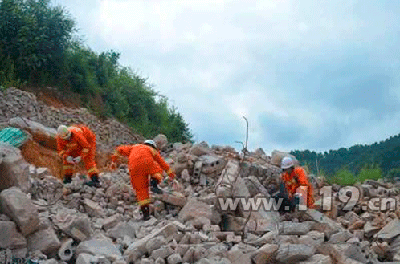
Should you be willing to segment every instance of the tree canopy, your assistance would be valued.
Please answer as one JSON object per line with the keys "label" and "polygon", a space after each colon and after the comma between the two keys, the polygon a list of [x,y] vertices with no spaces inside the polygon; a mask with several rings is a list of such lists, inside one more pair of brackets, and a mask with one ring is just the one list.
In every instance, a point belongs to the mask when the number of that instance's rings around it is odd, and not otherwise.
{"label": "tree canopy", "polygon": [[173,142],[184,142],[193,140],[188,125],[174,107],[169,106],[167,98],[158,94],[145,79],[134,73],[130,68],[121,66],[118,61],[121,54],[113,50],[96,53],[88,47],[81,41],[76,40],[75,31],[75,21],[71,19],[63,7],[54,7],[50,5],[50,0],[1,0],[0,5],[0,67],[0,85],[6,87],[12,86],[19,87],[31,87],[52,86],[63,92],[78,94],[84,106],[88,108],[101,117],[108,117],[113,116],[122,122],[128,124],[137,132],[147,137],[152,137],[159,133],[163,133]]}

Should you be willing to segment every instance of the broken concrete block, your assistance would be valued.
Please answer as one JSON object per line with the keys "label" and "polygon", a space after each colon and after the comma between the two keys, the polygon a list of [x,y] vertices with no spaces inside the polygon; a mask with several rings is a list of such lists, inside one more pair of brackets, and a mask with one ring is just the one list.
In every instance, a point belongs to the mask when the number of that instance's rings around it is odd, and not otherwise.
{"label": "broken concrete block", "polygon": [[303,235],[307,234],[310,230],[310,223],[305,222],[297,223],[289,221],[282,222],[280,226],[281,234],[288,235]]}
{"label": "broken concrete block", "polygon": [[88,264],[97,263],[98,260],[97,257],[94,256],[89,254],[83,253],[81,254],[79,254],[78,258],[76,260],[76,264]]}
{"label": "broken concrete block", "polygon": [[233,264],[250,264],[252,263],[251,258],[251,254],[246,254],[242,251],[238,249],[233,249],[229,251],[227,257],[230,261]]}
{"label": "broken concrete block", "polygon": [[257,264],[271,264],[276,263],[276,257],[279,247],[278,245],[274,244],[266,244],[260,248],[257,252],[254,257],[254,262]]}
{"label": "broken concrete block", "polygon": [[7,144],[0,142],[0,191],[13,187],[17,187],[23,191],[23,192],[27,192],[31,187],[29,164],[24,160],[19,149]]}
{"label": "broken concrete block", "polygon": [[211,219],[212,215],[211,206],[199,201],[195,198],[191,198],[182,209],[179,213],[178,218],[179,220],[184,222],[193,219],[200,217],[204,217],[210,219]]}
{"label": "broken concrete block", "polygon": [[85,198],[84,201],[84,205],[85,209],[89,216],[94,217],[98,217],[102,218],[105,217],[105,213],[102,207],[97,203],[89,199]]}
{"label": "broken concrete block", "polygon": [[113,228],[108,230],[107,233],[108,236],[115,239],[121,238],[122,239],[126,236],[127,236],[132,239],[135,238],[137,231],[138,233],[139,227],[140,226],[135,226],[135,225],[129,222],[122,222],[118,224]]}
{"label": "broken concrete block", "polygon": [[27,237],[28,245],[28,250],[32,252],[38,250],[47,255],[51,254],[51,255],[56,253],[61,245],[59,240],[56,234],[55,233],[54,229],[50,228],[44,230],[42,230],[30,235]]}
{"label": "broken concrete block", "polygon": [[349,231],[345,230],[347,231],[342,231],[335,234],[332,234],[329,240],[330,243],[344,243],[348,241],[352,236]]}
{"label": "broken concrete block", "polygon": [[397,220],[394,220],[389,223],[378,232],[374,237],[375,238],[388,242],[390,242],[399,235],[400,235],[400,221],[399,219],[395,219]]}
{"label": "broken concrete block", "polygon": [[66,234],[80,241],[85,241],[89,237],[90,237],[93,231],[91,226],[89,218],[85,215],[77,213],[73,210],[61,210],[57,212],[57,214],[52,216],[53,223]]}
{"label": "broken concrete block", "polygon": [[299,262],[299,264],[333,264],[333,263],[330,257],[325,255],[320,254],[316,254],[306,261],[303,262]]}
{"label": "broken concrete block", "polygon": [[150,255],[154,250],[161,248],[161,247],[166,245],[167,243],[167,242],[165,238],[161,236],[158,236],[151,239],[147,242],[145,248],[146,246],[146,253],[147,251]]}
{"label": "broken concrete block", "polygon": [[318,246],[323,243],[324,243],[324,233],[323,233],[316,231],[312,231],[307,234],[300,237],[299,239],[299,243],[302,244],[313,246]]}
{"label": "broken concrete block", "polygon": [[120,222],[122,218],[122,216],[118,214],[115,214],[115,215],[105,218],[102,225],[102,228],[106,231],[116,226],[118,222]]}
{"label": "broken concrete block", "polygon": [[178,254],[175,253],[175,254],[170,255],[167,260],[168,262],[168,264],[180,264],[184,261],[182,261],[182,257]]}
{"label": "broken concrete block", "polygon": [[80,243],[76,250],[76,254],[80,255],[80,254],[84,253],[93,255],[98,256],[103,256],[110,260],[115,260],[123,257],[122,256],[120,250],[113,244],[111,240],[105,239],[93,239],[91,240],[85,241]]}
{"label": "broken concrete block", "polygon": [[340,231],[344,231],[344,228],[338,223],[334,221],[320,212],[317,211],[313,209],[311,209],[307,211],[307,215],[316,223],[311,226],[312,231],[313,230],[317,230],[316,231],[322,232],[326,235],[325,236],[329,238],[332,234],[337,233]]}
{"label": "broken concrete block", "polygon": [[311,256],[313,256],[315,252],[315,248],[311,246],[299,244],[281,244],[277,252],[277,256],[276,257],[277,261],[289,263],[294,263],[296,262],[308,260]]}
{"label": "broken concrete block", "polygon": [[372,237],[374,234],[378,233],[381,229],[380,227],[376,226],[373,225],[371,221],[367,221],[364,226],[365,237],[366,236],[368,238]]}
{"label": "broken concrete block", "polygon": [[162,246],[162,247],[153,251],[151,256],[153,259],[157,259],[160,258],[165,259],[167,258],[174,253],[173,249],[171,247],[167,246]]}
{"label": "broken concrete block", "polygon": [[26,248],[27,244],[27,242],[25,238],[19,233],[14,222],[10,221],[0,221],[0,249],[17,249]]}
{"label": "broken concrete block", "polygon": [[0,195],[1,211],[13,220],[16,224],[18,228],[25,237],[35,232],[39,229],[39,213],[36,207],[32,202],[27,196],[26,194],[16,187],[12,187],[12,188],[2,191]]}

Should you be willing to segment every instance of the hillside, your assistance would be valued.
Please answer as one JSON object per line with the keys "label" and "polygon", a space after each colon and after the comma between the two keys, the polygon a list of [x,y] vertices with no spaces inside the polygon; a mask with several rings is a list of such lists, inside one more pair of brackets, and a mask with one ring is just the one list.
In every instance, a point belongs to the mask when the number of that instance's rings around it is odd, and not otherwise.
{"label": "hillside", "polygon": [[[85,108],[89,109],[92,113],[101,118],[115,117],[119,121],[130,126],[137,133],[147,137],[153,137],[161,133],[169,137],[171,141],[180,142],[187,142],[191,140],[192,136],[188,125],[174,106],[169,105],[167,98],[154,89],[146,79],[133,72],[130,68],[119,64],[121,54],[115,51],[95,52],[83,42],[79,40],[76,34],[76,23],[62,6],[53,7],[48,0],[29,1],[3,0],[0,4],[0,87],[4,89],[14,87],[32,92],[52,105]],[[55,88],[50,90],[45,87]]]}
{"label": "hillside", "polygon": [[307,150],[296,150],[291,152],[303,165],[307,165],[312,172],[316,174],[317,172],[317,164],[319,171],[328,175],[332,175],[344,167],[354,174],[358,173],[364,166],[376,165],[380,167],[384,175],[388,175],[390,171],[394,171],[400,167],[400,134],[370,145],[355,145],[349,148],[341,148],[337,150],[330,150],[329,152],[319,153]]}

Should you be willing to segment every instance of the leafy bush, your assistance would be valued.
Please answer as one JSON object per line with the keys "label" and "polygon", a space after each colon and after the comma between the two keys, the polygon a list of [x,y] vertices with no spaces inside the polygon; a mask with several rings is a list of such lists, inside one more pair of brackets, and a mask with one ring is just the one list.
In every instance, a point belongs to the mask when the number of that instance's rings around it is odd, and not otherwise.
{"label": "leafy bush", "polygon": [[342,168],[336,173],[334,177],[330,178],[329,183],[332,184],[337,184],[342,186],[346,186],[353,185],[357,182],[357,178],[346,168]]}
{"label": "leafy bush", "polygon": [[380,166],[364,166],[366,167],[362,168],[357,177],[360,182],[362,183],[366,181],[367,180],[378,180],[382,178],[382,170],[378,167]]}

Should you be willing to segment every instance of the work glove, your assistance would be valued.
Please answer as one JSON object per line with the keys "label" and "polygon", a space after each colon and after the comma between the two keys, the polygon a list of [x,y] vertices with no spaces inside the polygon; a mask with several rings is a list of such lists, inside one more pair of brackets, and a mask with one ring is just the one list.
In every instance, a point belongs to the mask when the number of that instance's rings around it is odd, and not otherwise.
{"label": "work glove", "polygon": [[81,160],[81,157],[79,156],[74,159],[75,164],[79,164]]}
{"label": "work glove", "polygon": [[113,170],[117,169],[117,164],[114,162],[113,161],[110,165],[110,169]]}
{"label": "work glove", "polygon": [[75,164],[74,160],[72,156],[68,156],[66,159],[68,163],[73,164]]}

